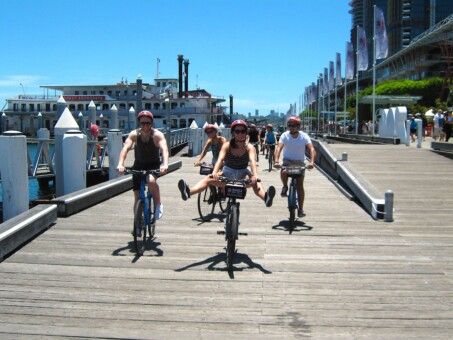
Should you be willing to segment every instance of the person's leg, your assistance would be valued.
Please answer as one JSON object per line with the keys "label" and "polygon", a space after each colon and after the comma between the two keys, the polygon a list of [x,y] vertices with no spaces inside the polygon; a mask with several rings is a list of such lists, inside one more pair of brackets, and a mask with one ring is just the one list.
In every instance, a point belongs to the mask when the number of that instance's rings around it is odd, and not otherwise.
{"label": "person's leg", "polygon": [[284,197],[287,195],[288,187],[288,179],[287,172],[284,170],[283,169],[280,173],[281,180],[283,187],[282,186],[281,196]]}
{"label": "person's leg", "polygon": [[303,210],[304,201],[305,197],[304,184],[304,176],[301,176],[296,179],[297,192],[298,196],[298,202],[299,210]]}
{"label": "person's leg", "polygon": [[155,205],[160,205],[161,203],[160,196],[160,192],[159,187],[157,183],[157,178],[152,175],[149,175],[148,178],[148,186],[151,193],[154,199]]}
{"label": "person's leg", "polygon": [[181,193],[182,199],[186,200],[191,197],[191,196],[204,190],[210,183],[214,182],[214,179],[209,177],[210,176],[207,176],[201,180],[197,183],[191,188],[190,189],[188,185],[182,178],[178,183],[178,187]]}

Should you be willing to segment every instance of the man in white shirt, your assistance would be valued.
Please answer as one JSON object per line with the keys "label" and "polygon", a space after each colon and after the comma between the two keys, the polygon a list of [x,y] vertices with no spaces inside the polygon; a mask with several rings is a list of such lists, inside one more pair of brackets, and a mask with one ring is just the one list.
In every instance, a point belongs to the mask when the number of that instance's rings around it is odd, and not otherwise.
{"label": "man in white shirt", "polygon": [[[288,130],[281,135],[274,157],[274,165],[276,168],[280,167],[279,161],[281,152],[283,151],[283,166],[292,165],[298,165],[303,166],[305,163],[305,149],[307,148],[310,155],[309,160],[306,165],[307,170],[313,168],[316,154],[314,147],[309,136],[304,132],[300,131],[300,118],[296,116],[288,118],[287,123]],[[301,217],[305,216],[303,206],[305,194],[303,185],[304,175],[297,178],[297,191],[299,208],[298,211],[298,216]],[[282,197],[286,196],[288,188],[288,177],[286,171],[282,169],[281,174],[281,180],[283,184],[281,195]]]}
{"label": "man in white shirt", "polygon": [[442,112],[443,111],[439,109],[437,113],[434,115],[433,120],[434,127],[433,128],[433,136],[435,142],[439,136],[439,141],[443,141],[444,137],[444,133],[443,129],[444,125],[444,116]]}

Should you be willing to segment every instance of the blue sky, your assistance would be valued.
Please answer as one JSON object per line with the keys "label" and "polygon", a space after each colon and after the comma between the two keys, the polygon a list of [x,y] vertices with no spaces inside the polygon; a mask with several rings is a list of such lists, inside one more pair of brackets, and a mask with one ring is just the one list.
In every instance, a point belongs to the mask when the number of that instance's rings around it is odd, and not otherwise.
{"label": "blue sky", "polygon": [[44,94],[39,85],[88,85],[114,84],[124,77],[134,83],[139,73],[145,82],[153,83],[156,75],[156,59],[160,58],[160,76],[177,78],[177,55],[182,53],[189,62],[189,89],[203,88],[214,95],[228,99],[230,93],[234,98],[234,111],[245,114],[259,109],[262,116],[273,110],[286,113],[291,103],[297,103],[304,90],[331,61],[335,61],[335,53],[340,51],[342,59],[342,77],[344,73],[345,42],[350,39],[351,17],[347,0],[161,0],[80,0],[76,1],[48,0],[0,0],[0,11],[3,15],[0,21],[0,111],[8,97],[26,94]]}

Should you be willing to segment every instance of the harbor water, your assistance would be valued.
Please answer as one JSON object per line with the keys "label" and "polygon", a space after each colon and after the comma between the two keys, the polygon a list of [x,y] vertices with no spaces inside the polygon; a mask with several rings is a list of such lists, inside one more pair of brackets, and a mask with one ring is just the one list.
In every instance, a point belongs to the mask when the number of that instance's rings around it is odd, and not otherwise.
{"label": "harbor water", "polygon": [[[37,179],[29,179],[29,200],[32,201],[38,199],[50,199],[54,197],[55,193],[55,184],[53,180],[48,181],[49,185],[47,186],[40,187]],[[33,160],[36,154],[37,146],[36,144],[28,144],[28,151],[31,159]],[[0,202],[3,202],[3,192],[2,187],[0,181]],[[53,152],[53,147],[51,147],[51,152]]]}

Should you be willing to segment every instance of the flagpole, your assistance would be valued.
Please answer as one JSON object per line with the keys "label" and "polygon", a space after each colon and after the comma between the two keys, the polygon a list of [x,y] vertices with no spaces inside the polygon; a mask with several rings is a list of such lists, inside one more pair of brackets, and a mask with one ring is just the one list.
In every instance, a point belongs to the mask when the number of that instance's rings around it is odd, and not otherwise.
{"label": "flagpole", "polygon": [[[344,128],[343,133],[346,133],[346,121],[345,117],[347,106],[347,102],[346,104],[347,98],[347,76],[345,73],[345,77],[344,100],[344,107],[343,120],[343,124]],[[345,64],[346,66],[346,63]]]}
{"label": "flagpole", "polygon": [[373,87],[372,108],[372,136],[375,136],[375,127],[376,124],[375,119],[376,121],[375,113],[375,100],[376,92],[375,94],[376,78],[376,5],[374,5],[373,8],[373,19],[374,17],[373,26]]}
{"label": "flagpole", "polygon": [[359,68],[359,27],[357,24],[356,35],[356,110],[355,129],[355,133],[357,136],[358,132],[358,94],[359,80],[358,82]]}

